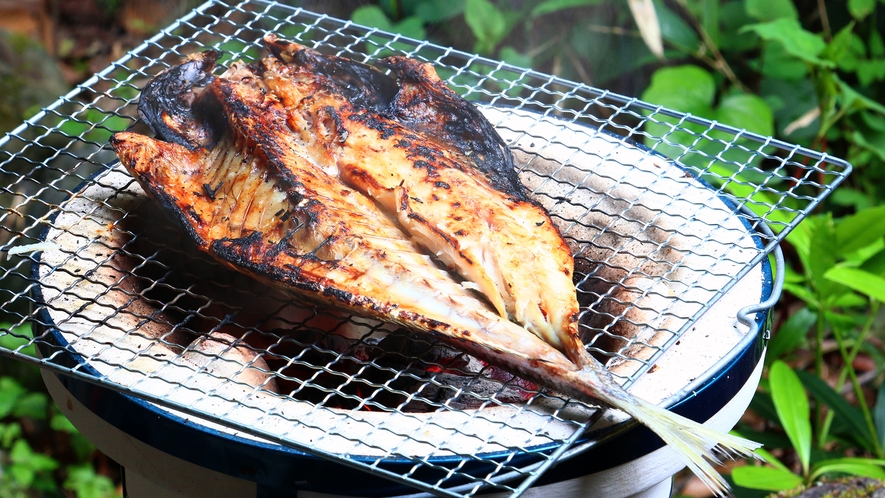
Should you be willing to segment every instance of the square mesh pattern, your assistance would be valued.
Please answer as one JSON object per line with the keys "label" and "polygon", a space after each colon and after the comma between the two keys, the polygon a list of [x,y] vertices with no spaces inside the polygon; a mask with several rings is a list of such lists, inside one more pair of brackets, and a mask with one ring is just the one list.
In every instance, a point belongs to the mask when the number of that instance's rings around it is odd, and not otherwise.
{"label": "square mesh pattern", "polygon": [[[291,447],[344,466],[364,470],[441,496],[470,496],[489,489],[518,496],[577,442],[584,449],[608,438],[613,430],[587,430],[604,415],[601,410],[561,398],[427,338],[416,338],[370,320],[303,305],[252,282],[199,254],[122,169],[107,142],[112,133],[128,129],[146,131],[135,113],[140,90],[151,77],[198,51],[214,47],[225,52],[219,71],[233,60],[262,58],[261,37],[270,32],[327,53],[367,62],[396,53],[430,62],[451,88],[478,105],[513,149],[525,185],[550,212],[573,250],[585,343],[629,388],[747,273],[765,263],[777,244],[849,174],[851,165],[827,155],[552,76],[286,6],[256,0],[237,3],[207,2],[57,101],[0,140],[0,252],[7,254],[0,273],[3,354],[77,379],[148,400],[173,412],[204,419],[213,427]],[[753,310],[772,305],[775,294]],[[36,344],[41,357],[26,354]]]}

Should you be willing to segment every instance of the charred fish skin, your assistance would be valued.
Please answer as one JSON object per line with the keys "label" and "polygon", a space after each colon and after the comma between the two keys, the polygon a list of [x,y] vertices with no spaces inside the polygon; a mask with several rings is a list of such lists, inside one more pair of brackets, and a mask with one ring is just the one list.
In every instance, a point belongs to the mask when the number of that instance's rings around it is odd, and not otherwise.
{"label": "charred fish skin", "polygon": [[[110,142],[125,166],[145,188],[183,226],[201,248],[229,266],[309,300],[429,333],[471,354],[543,386],[586,402],[601,402],[627,412],[661,436],[710,487],[721,495],[728,486],[705,458],[715,462],[720,454],[750,456],[757,444],[720,433],[631,396],[583,348],[573,349],[584,356],[575,361],[521,326],[502,318],[419,251],[412,240],[369,197],[337,180],[337,165],[318,160],[305,144],[334,151],[335,141],[312,139],[313,130],[298,130],[282,97],[273,91],[267,70],[279,61],[252,66],[238,65],[212,82],[197,100],[215,98],[217,115],[195,117],[226,123],[224,134],[215,144],[190,146],[128,133],[117,133]],[[347,106],[332,107],[347,136],[336,142],[353,146],[354,132],[346,129]],[[334,119],[314,123],[319,131],[335,131],[330,136],[342,138]],[[160,77],[174,77],[171,70]]]}
{"label": "charred fish skin", "polygon": [[469,157],[473,166],[485,175],[490,184],[497,190],[507,194],[520,201],[529,202],[529,198],[514,166],[512,153],[489,121],[480,113],[476,107],[452,91],[438,76],[431,66],[406,57],[395,56],[379,60],[379,65],[390,69],[400,82],[400,90],[392,104],[389,111],[393,118],[409,127],[439,138],[446,143],[451,144],[462,154]]}
{"label": "charred fish skin", "polygon": [[456,94],[439,78],[431,66],[406,57],[394,56],[377,61],[379,66],[389,69],[395,77],[386,76],[372,66],[341,57],[325,55],[301,45],[280,39],[269,33],[263,40],[267,50],[282,61],[306,69],[316,76],[322,76],[356,108],[366,109],[401,123],[407,127],[424,133],[454,147],[465,156],[472,156],[471,164],[483,174],[496,189],[522,201],[530,200],[514,166],[512,153],[491,124],[474,106]]}
{"label": "charred fish skin", "polygon": [[200,147],[213,147],[221,133],[210,119],[201,119],[198,115],[201,105],[196,105],[197,95],[192,91],[195,87],[207,85],[213,78],[212,72],[217,61],[223,54],[217,50],[208,50],[191,55],[185,62],[168,68],[158,77],[152,78],[142,91],[138,106],[138,112],[143,121],[149,124],[156,135],[162,139],[184,146],[190,150],[194,150]]}

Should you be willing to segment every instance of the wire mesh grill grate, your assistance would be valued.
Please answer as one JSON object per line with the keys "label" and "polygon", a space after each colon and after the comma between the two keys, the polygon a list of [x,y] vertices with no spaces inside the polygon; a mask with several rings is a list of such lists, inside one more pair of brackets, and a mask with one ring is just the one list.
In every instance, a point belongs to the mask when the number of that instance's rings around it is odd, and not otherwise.
{"label": "wire mesh grill grate", "polygon": [[[304,306],[223,268],[195,251],[145,198],[133,180],[119,168],[107,142],[113,132],[139,127],[135,109],[140,89],[151,77],[199,49],[218,48],[227,53],[221,62],[262,57],[260,39],[267,32],[361,62],[399,53],[430,62],[451,87],[480,106],[514,149],[524,183],[551,213],[574,250],[585,341],[626,386],[633,386],[744,278],[763,265],[780,240],[849,174],[851,165],[827,155],[540,73],[285,6],[255,0],[238,3],[210,2],[201,6],[35,116],[0,141],[1,250],[9,255],[0,275],[3,354],[88,382],[149,400],[172,411],[203,418],[208,424],[301,450],[340,465],[368,471],[438,495],[464,496],[488,489],[519,495],[578,441],[585,448],[609,436],[605,429],[581,434],[603,416],[597,409],[561,399],[429,339],[411,339],[380,323]],[[25,354],[32,344],[40,347],[40,359]],[[773,296],[761,295],[763,305],[771,306]]]}

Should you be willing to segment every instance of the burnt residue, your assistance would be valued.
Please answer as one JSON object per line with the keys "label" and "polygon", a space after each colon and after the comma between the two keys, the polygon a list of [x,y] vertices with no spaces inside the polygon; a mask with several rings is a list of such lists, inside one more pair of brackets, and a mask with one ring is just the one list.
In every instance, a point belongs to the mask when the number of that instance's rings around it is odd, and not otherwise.
{"label": "burnt residue", "polygon": [[170,68],[151,79],[142,91],[138,106],[138,112],[143,121],[147,123],[158,138],[195,150],[200,147],[211,148],[217,143],[223,132],[223,123],[211,118],[211,112],[203,112],[208,108],[214,107],[211,102],[203,102],[202,93],[194,90],[208,84],[213,80],[212,72],[222,52],[215,50],[208,50],[191,56],[188,60]]}
{"label": "burnt residue", "polygon": [[386,112],[390,117],[412,129],[426,133],[454,146],[460,153],[470,158],[472,164],[481,171],[495,188],[519,200],[528,200],[527,195],[515,169],[511,152],[492,125],[479,111],[476,107],[452,91],[436,75],[430,66],[404,57],[391,57],[378,62],[389,69],[399,78],[401,89]]}
{"label": "burnt residue", "polygon": [[396,80],[373,67],[347,58],[326,55],[274,38],[265,38],[265,45],[272,54],[284,61],[303,68],[312,73],[325,77],[332,86],[356,107],[369,109],[378,112],[389,108],[399,89]]}

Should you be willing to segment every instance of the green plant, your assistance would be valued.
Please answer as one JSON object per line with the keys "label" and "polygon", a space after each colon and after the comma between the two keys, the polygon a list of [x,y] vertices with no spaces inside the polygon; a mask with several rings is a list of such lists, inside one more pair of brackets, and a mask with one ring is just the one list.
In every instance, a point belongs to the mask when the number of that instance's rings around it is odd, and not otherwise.
{"label": "green plant", "polygon": [[[93,463],[97,453],[94,446],[85,439],[50,400],[42,387],[42,381],[36,367],[18,364],[8,365],[9,359],[0,364],[0,458],[0,496],[18,497],[61,496],[64,490],[78,498],[110,498],[120,496],[112,479],[97,472]],[[27,327],[0,324],[0,330],[10,332],[0,336],[0,347],[31,355],[35,354],[33,346],[28,346],[29,331]],[[7,374],[7,370],[14,372],[15,377]],[[53,432],[59,437],[50,437]]]}

